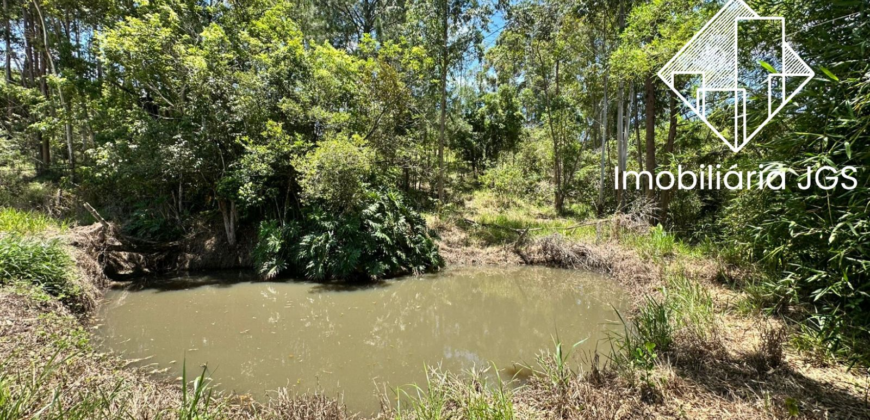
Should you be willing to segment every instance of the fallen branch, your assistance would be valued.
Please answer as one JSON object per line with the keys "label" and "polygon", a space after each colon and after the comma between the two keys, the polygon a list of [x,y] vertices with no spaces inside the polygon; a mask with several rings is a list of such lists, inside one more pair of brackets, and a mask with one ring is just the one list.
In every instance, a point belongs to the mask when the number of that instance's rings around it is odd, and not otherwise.
{"label": "fallen branch", "polygon": [[109,225],[107,221],[87,202],[84,202],[83,206],[102,226],[105,230],[107,230]]}

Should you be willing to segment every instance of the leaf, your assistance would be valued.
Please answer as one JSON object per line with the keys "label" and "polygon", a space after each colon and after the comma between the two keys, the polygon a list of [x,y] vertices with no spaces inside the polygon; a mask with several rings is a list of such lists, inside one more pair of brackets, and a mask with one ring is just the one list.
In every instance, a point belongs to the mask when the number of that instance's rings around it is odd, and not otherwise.
{"label": "leaf", "polygon": [[820,68],[824,74],[828,76],[831,80],[838,82],[839,82],[839,78],[838,78],[828,69],[823,66],[820,66]]}
{"label": "leaf", "polygon": [[765,69],[771,73],[777,73],[776,69],[770,64],[765,61],[761,60],[759,60],[758,63]]}

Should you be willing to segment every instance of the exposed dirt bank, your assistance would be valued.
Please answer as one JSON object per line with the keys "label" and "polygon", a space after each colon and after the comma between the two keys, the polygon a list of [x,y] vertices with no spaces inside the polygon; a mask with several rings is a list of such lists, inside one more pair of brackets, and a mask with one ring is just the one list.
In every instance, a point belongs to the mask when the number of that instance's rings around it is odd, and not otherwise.
{"label": "exposed dirt bank", "polygon": [[90,276],[99,279],[104,276],[114,280],[123,280],[151,274],[185,271],[252,268],[251,252],[255,239],[253,231],[245,230],[238,232],[238,242],[233,246],[228,245],[220,230],[213,227],[204,226],[195,233],[175,242],[165,243],[151,242],[125,236],[116,225],[109,223],[103,224],[97,223],[92,225],[74,228],[70,236],[70,244],[79,250],[77,258]]}

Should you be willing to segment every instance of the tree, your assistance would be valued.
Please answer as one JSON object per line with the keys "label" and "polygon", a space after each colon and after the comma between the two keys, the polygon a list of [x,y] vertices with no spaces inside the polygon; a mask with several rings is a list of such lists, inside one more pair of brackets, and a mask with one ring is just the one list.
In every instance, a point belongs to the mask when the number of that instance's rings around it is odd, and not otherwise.
{"label": "tree", "polygon": [[[715,11],[718,5],[697,0],[653,0],[635,6],[628,16],[625,30],[622,34],[620,46],[610,59],[615,71],[621,79],[639,81],[643,83],[645,124],[645,162],[644,169],[655,176],[658,162],[656,158],[656,124],[658,94],[656,72],[680,49]],[[655,189],[647,189],[647,200],[658,204],[662,215],[667,214],[668,199],[656,198]],[[676,108],[671,106],[672,116],[672,128],[676,130]],[[667,143],[672,150],[673,139]]]}
{"label": "tree", "polygon": [[439,108],[438,165],[437,183],[438,197],[442,202],[446,199],[444,191],[445,170],[444,161],[444,149],[446,145],[448,104],[448,77],[452,69],[461,64],[463,59],[473,46],[478,46],[483,37],[481,31],[485,30],[490,11],[489,7],[479,4],[477,0],[415,0],[409,5],[410,15],[407,20],[411,26],[411,33],[437,58]]}

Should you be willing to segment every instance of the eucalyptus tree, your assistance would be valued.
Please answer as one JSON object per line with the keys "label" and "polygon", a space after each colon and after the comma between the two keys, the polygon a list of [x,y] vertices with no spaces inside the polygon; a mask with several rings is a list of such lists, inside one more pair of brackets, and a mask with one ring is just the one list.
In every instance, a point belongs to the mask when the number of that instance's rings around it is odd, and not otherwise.
{"label": "eucalyptus tree", "polygon": [[[692,36],[715,11],[717,4],[698,0],[652,0],[635,5],[628,16],[625,29],[621,34],[620,45],[611,58],[612,66],[619,79],[629,81],[637,81],[643,84],[645,123],[645,162],[644,169],[655,176],[657,165],[656,131],[658,108],[657,102],[659,94],[658,83],[655,74]],[[670,94],[669,103],[669,123],[668,136],[665,142],[665,152],[668,156],[673,153],[676,136],[678,108],[674,97]],[[666,217],[670,194],[666,192],[658,198],[657,203],[660,208],[660,218]],[[655,190],[651,188],[647,190],[647,199],[651,202],[656,202]]]}
{"label": "eucalyptus tree", "polygon": [[399,39],[406,16],[406,0],[325,0],[317,3],[317,14],[321,16],[329,33],[330,40],[334,46],[351,50],[356,50],[363,41],[363,38],[367,35],[381,42],[389,40],[395,41]]}
{"label": "eucalyptus tree", "polygon": [[482,55],[481,44],[483,37],[482,31],[486,30],[491,10],[488,4],[484,4],[476,0],[412,0],[408,6],[408,26],[409,34],[415,41],[419,41],[436,58],[437,76],[437,95],[439,99],[438,173],[437,180],[438,200],[445,201],[444,184],[445,177],[444,150],[446,145],[448,105],[448,78],[452,70],[462,65],[469,54]]}
{"label": "eucalyptus tree", "polygon": [[608,35],[612,41],[613,35],[602,30],[613,27],[605,4],[593,2],[566,2],[530,0],[515,4],[508,10],[509,21],[497,44],[489,54],[502,81],[510,81],[522,86],[528,97],[537,98],[524,109],[528,120],[545,132],[551,143],[552,165],[553,201],[556,212],[564,212],[566,199],[575,186],[574,177],[583,166],[583,152],[593,150],[595,142],[602,146],[601,153],[605,152],[607,133],[606,87]]}

